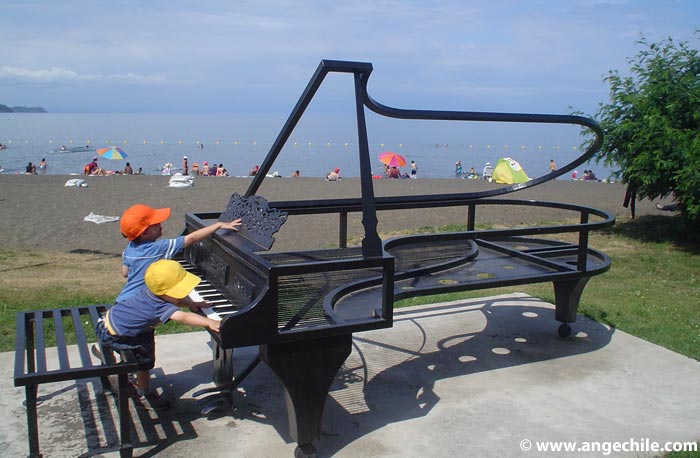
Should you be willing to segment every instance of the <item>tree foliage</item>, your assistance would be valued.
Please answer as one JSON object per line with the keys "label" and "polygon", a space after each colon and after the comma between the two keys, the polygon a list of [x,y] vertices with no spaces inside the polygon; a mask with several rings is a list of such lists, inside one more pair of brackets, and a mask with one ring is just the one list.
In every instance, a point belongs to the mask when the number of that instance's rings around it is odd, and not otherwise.
{"label": "tree foliage", "polygon": [[695,226],[700,220],[700,54],[686,42],[676,42],[670,38],[658,43],[649,43],[643,38],[638,43],[642,48],[630,62],[630,76],[621,76],[617,70],[611,70],[604,79],[610,86],[610,102],[599,106],[597,118],[606,135],[599,156],[607,165],[620,168],[624,182],[628,183],[629,189],[642,198],[653,199],[672,194],[677,203],[685,222]]}

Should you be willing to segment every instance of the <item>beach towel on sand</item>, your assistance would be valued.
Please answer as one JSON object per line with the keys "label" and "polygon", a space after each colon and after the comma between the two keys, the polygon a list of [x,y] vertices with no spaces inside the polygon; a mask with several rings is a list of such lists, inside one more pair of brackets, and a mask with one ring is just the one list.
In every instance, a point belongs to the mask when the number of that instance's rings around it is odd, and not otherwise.
{"label": "beach towel on sand", "polygon": [[66,182],[64,186],[67,187],[86,187],[89,185],[82,179],[71,179]]}
{"label": "beach towel on sand", "polygon": [[194,177],[186,175],[175,175],[170,178],[169,183],[169,187],[190,187],[194,186]]}
{"label": "beach towel on sand", "polygon": [[109,216],[97,215],[92,212],[83,218],[83,221],[92,222],[99,224],[118,221],[121,218],[117,216]]}

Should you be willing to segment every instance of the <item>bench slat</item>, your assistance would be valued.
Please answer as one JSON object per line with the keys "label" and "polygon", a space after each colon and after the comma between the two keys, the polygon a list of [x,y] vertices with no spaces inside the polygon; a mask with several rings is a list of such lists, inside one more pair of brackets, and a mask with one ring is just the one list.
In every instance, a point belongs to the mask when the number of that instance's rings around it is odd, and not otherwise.
{"label": "bench slat", "polygon": [[14,375],[25,373],[25,365],[29,352],[27,348],[26,329],[26,316],[19,312],[16,317],[16,338],[15,361]]}
{"label": "bench slat", "polygon": [[71,311],[72,320],[76,335],[76,341],[79,351],[81,363],[84,366],[94,366],[88,350],[87,342],[83,327],[82,326],[80,309],[74,308]]}
{"label": "bench slat", "polygon": [[47,368],[46,357],[45,340],[43,314],[40,312],[34,312],[34,318],[33,323],[35,348],[36,370],[38,372],[46,372]]}
{"label": "bench slat", "polygon": [[63,370],[71,368],[67,353],[65,331],[60,310],[51,311],[55,328],[56,348],[58,355],[59,367]]}

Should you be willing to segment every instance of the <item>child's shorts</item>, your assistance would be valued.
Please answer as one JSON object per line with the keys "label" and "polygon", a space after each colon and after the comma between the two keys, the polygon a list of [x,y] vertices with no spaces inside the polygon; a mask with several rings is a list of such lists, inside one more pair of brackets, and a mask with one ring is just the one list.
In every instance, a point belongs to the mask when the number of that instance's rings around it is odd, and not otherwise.
{"label": "child's shorts", "polygon": [[[115,336],[109,333],[102,319],[97,323],[96,334],[106,352],[110,350],[116,351],[125,350],[132,350],[138,363],[138,370],[143,371],[153,369],[155,365],[155,342],[154,329],[133,337],[129,336]],[[106,358],[110,356],[105,355]]]}

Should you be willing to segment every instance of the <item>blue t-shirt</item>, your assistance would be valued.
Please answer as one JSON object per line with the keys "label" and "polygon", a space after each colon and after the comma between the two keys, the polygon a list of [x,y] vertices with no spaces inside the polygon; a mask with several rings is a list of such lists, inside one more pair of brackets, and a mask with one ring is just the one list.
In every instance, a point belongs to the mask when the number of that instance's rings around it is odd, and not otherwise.
{"label": "blue t-shirt", "polygon": [[171,259],[184,248],[185,236],[180,236],[173,239],[162,239],[151,242],[138,243],[130,242],[123,252],[122,256],[124,265],[128,268],[128,272],[127,281],[122,290],[116,299],[116,302],[121,302],[134,295],[144,283],[144,275],[147,268],[151,263],[161,259]]}
{"label": "blue t-shirt", "polygon": [[169,321],[174,312],[180,310],[176,306],[156,296],[144,285],[133,295],[127,299],[116,304],[110,308],[108,313],[109,323],[117,335],[134,337],[151,329],[161,323],[165,323]]}

